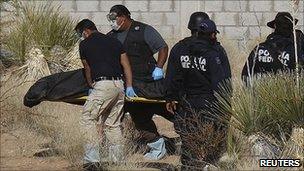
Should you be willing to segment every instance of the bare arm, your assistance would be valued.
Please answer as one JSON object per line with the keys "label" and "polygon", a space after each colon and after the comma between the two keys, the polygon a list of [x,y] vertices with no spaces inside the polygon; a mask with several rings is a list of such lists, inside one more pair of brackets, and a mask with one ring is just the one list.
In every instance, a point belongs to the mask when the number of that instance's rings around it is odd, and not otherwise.
{"label": "bare arm", "polygon": [[158,58],[157,65],[159,68],[163,68],[164,65],[167,59],[168,55],[168,46],[165,46],[165,47],[159,50],[158,54]]}
{"label": "bare arm", "polygon": [[132,75],[131,66],[129,62],[128,55],[127,57],[126,53],[122,53],[124,54],[121,54],[120,62],[123,67],[125,78],[126,76],[126,86],[128,87],[132,87]]}
{"label": "bare arm", "polygon": [[84,59],[81,60],[83,65],[84,66],[85,74],[86,79],[89,86],[89,87],[93,88],[93,83],[91,75],[91,69],[86,60]]}

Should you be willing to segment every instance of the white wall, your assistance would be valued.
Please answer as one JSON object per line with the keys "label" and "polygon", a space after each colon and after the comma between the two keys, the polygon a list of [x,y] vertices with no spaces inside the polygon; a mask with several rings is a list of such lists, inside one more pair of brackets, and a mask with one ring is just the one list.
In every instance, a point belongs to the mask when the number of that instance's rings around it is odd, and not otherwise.
{"label": "white wall", "polygon": [[[75,19],[80,20],[84,18],[88,18],[94,21],[98,27],[100,31],[105,33],[110,30],[109,25],[106,19],[106,15],[111,7],[116,4],[122,4],[127,6],[131,12],[134,19],[144,22],[153,26],[158,30],[170,45],[176,42],[183,37],[189,35],[189,31],[187,28],[187,24],[190,14],[196,11],[202,11],[207,12],[216,23],[221,34],[233,39],[239,39],[244,38],[253,39],[261,34],[266,35],[272,31],[266,25],[267,22],[273,19],[278,11],[291,11],[291,5],[289,4],[290,0],[193,0],[195,1],[187,0],[110,0],[56,0],[53,4],[61,6],[64,13]],[[303,0],[300,0],[298,18],[299,19],[298,28],[303,30]],[[1,18],[10,13],[1,12]],[[39,3],[45,3],[48,1],[36,1]]]}

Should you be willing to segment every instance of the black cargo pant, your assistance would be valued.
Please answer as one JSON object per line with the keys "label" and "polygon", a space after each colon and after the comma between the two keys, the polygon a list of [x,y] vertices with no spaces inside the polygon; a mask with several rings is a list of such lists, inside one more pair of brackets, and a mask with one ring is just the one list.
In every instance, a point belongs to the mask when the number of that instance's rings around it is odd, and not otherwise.
{"label": "black cargo pant", "polygon": [[[155,114],[163,117],[171,121],[173,121],[174,116],[166,110],[165,103],[131,103],[125,102],[125,111],[129,112],[137,130],[141,133],[141,141],[146,142],[144,143],[152,142],[158,139],[160,136],[157,130],[157,128],[152,118]],[[133,86],[136,93],[139,97],[144,97],[148,99],[157,99],[161,100],[164,95],[164,79],[161,80],[144,82],[146,81],[133,80]]]}
{"label": "black cargo pant", "polygon": [[188,96],[183,98],[179,103],[178,109],[175,115],[174,124],[175,130],[180,136],[182,141],[181,152],[181,156],[182,170],[199,170],[203,168],[207,163],[214,164],[217,162],[222,154],[226,149],[226,145],[227,125],[221,122],[221,113],[213,106],[217,101],[213,95],[196,95],[194,96]]}
{"label": "black cargo pant", "polygon": [[160,136],[157,130],[157,128],[153,120],[152,121],[152,117],[156,114],[165,118],[168,120],[173,121],[173,117],[175,116],[166,111],[165,103],[135,103],[125,102],[125,111],[129,112],[137,130],[139,131],[141,135],[140,140],[141,141],[145,143],[153,142],[153,141],[157,140]]}

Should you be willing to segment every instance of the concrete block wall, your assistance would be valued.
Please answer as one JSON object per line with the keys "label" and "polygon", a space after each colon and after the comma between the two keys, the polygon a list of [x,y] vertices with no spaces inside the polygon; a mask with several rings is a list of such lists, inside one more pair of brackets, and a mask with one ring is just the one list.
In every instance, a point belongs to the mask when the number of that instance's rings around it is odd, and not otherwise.
{"label": "concrete block wall", "polygon": [[[53,5],[60,5],[64,13],[77,20],[88,18],[94,21],[97,25],[100,31],[104,33],[108,32],[110,29],[106,16],[112,6],[116,4],[122,4],[128,7],[132,14],[132,18],[149,24],[156,28],[171,46],[180,39],[191,34],[187,28],[188,20],[192,12],[199,11],[207,12],[216,23],[221,34],[218,36],[224,36],[233,39],[241,40],[246,39],[253,39],[258,36],[269,34],[272,30],[266,26],[267,22],[273,19],[278,11],[291,11],[290,0],[55,0]],[[299,11],[297,17],[299,19],[298,28],[303,30],[303,15],[303,0],[300,0]],[[47,1],[39,0],[38,3],[47,3]]]}

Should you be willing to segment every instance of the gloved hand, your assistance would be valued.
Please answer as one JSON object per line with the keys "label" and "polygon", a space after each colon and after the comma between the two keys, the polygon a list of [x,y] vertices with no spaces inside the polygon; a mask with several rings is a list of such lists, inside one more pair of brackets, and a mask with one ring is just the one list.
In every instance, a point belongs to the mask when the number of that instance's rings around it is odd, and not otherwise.
{"label": "gloved hand", "polygon": [[93,89],[91,87],[88,91],[88,95],[90,95],[92,93]]}
{"label": "gloved hand", "polygon": [[133,87],[127,87],[126,92],[126,96],[129,97],[133,97],[137,96],[135,92],[134,91]]}
{"label": "gloved hand", "polygon": [[163,72],[162,68],[156,67],[155,66],[154,72],[153,70],[152,76],[154,80],[158,80],[163,78]]}

